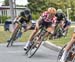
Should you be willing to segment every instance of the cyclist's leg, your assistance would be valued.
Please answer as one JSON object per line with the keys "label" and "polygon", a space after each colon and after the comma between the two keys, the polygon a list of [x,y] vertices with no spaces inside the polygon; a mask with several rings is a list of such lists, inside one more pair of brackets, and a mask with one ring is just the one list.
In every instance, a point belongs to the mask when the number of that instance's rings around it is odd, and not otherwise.
{"label": "cyclist's leg", "polygon": [[27,50],[27,48],[31,43],[35,34],[38,32],[40,24],[41,25],[42,25],[42,21],[38,21],[40,22],[37,22],[35,28],[29,38],[29,39],[24,48],[24,50]]}
{"label": "cyclist's leg", "polygon": [[29,45],[30,45],[32,40],[34,36],[38,31],[39,29],[38,30],[35,26],[35,28],[29,38],[29,39],[26,44],[24,48],[25,51]]}
{"label": "cyclist's leg", "polygon": [[18,23],[15,23],[14,31],[12,32],[14,32],[19,25]]}
{"label": "cyclist's leg", "polygon": [[72,36],[71,40],[70,41],[66,47],[65,50],[68,51],[69,51],[71,47],[75,42],[75,32]]}
{"label": "cyclist's leg", "polygon": [[70,26],[71,25],[68,25],[64,27],[63,30],[63,35],[64,37],[67,33]]}
{"label": "cyclist's leg", "polygon": [[46,36],[50,35],[49,38],[50,39],[55,38],[53,36],[55,35],[54,31],[55,33],[55,24],[52,24],[52,23],[48,25],[47,30],[48,31],[45,36],[48,37]]}
{"label": "cyclist's leg", "polygon": [[68,52],[71,48],[72,46],[75,42],[75,35],[74,33],[71,39],[67,45],[64,50],[64,52],[60,60],[61,62],[65,62]]}
{"label": "cyclist's leg", "polygon": [[10,39],[11,40],[15,34],[15,32],[19,25],[17,24],[19,23],[15,23],[15,26]]}
{"label": "cyclist's leg", "polygon": [[64,32],[68,30],[71,24],[72,23],[68,21],[66,22],[65,23],[65,24],[63,28]]}
{"label": "cyclist's leg", "polygon": [[60,26],[62,29],[65,24],[63,20],[61,20],[60,22]]}

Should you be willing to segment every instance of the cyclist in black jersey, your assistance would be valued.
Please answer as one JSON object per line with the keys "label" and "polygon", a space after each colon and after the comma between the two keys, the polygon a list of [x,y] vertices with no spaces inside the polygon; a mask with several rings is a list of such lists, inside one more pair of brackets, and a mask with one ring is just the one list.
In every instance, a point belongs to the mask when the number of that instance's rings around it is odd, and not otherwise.
{"label": "cyclist in black jersey", "polygon": [[[20,13],[20,15],[13,20],[13,23],[15,27],[14,26],[13,34],[11,35],[13,35],[15,31],[17,28],[17,27],[21,26],[21,32],[19,33],[21,37],[22,33],[23,32],[29,30],[31,27],[30,22],[32,21],[32,17],[31,12],[29,8],[25,8],[25,10]],[[16,33],[16,35],[17,35],[17,34]],[[11,37],[12,39],[12,36]],[[15,38],[15,40],[16,40],[16,39]]]}
{"label": "cyclist in black jersey", "polygon": [[16,27],[15,28],[17,27],[19,23],[21,24],[24,29],[29,29],[28,26],[29,22],[30,23],[32,19],[32,17],[30,9],[26,8],[25,10],[21,12],[19,16],[15,18],[14,22]]}
{"label": "cyclist in black jersey", "polygon": [[61,10],[63,9],[57,9],[57,11],[56,15],[58,24],[60,24],[60,28],[61,27],[63,32],[62,35],[65,35],[66,32],[69,28],[71,23],[67,18],[63,11]]}

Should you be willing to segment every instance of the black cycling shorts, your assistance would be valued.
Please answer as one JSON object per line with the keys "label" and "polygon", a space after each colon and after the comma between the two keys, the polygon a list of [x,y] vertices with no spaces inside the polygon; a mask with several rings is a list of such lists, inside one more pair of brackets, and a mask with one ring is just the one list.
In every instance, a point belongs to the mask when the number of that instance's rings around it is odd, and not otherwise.
{"label": "black cycling shorts", "polygon": [[43,20],[42,20],[39,25],[42,27],[48,28],[48,27],[52,26],[52,22],[46,22]]}

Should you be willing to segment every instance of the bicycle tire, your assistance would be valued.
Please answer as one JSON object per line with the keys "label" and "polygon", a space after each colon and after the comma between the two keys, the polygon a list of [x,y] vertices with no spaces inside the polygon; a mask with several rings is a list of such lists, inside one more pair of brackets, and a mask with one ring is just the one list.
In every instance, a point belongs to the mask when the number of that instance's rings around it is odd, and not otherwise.
{"label": "bicycle tire", "polygon": [[8,42],[7,47],[9,47],[9,45],[12,46],[14,41],[15,38],[16,40],[16,34],[18,33],[19,27],[18,27],[12,35],[9,41]]}
{"label": "bicycle tire", "polygon": [[10,40],[6,41],[8,42],[7,45],[8,48],[9,46],[11,41]]}
{"label": "bicycle tire", "polygon": [[[28,57],[31,58],[36,52],[38,50],[45,36],[44,34],[47,32],[43,27],[34,37],[32,41],[32,45],[30,46],[30,49],[27,51],[27,55]],[[31,52],[32,50],[34,50],[32,53]],[[39,41],[39,43],[37,43]],[[36,45],[38,46],[36,47]],[[34,48],[36,49],[34,50]],[[38,44],[38,45],[37,44]],[[31,54],[30,53],[31,53]]]}
{"label": "bicycle tire", "polygon": [[58,62],[59,62],[60,58],[61,58],[64,51],[64,47],[65,48],[67,44],[65,44],[59,52],[58,54],[57,61]]}
{"label": "bicycle tire", "polygon": [[[30,49],[28,53],[28,57],[31,58],[36,52],[39,48],[42,42],[43,41],[38,41],[40,42],[36,48],[35,45],[36,47],[36,43],[33,44]],[[35,49],[31,54],[31,52],[35,47]],[[36,42],[37,42],[37,41],[36,40]]]}
{"label": "bicycle tire", "polygon": [[25,53],[25,55],[27,55],[30,49],[33,44],[33,42],[31,46],[29,45]]}

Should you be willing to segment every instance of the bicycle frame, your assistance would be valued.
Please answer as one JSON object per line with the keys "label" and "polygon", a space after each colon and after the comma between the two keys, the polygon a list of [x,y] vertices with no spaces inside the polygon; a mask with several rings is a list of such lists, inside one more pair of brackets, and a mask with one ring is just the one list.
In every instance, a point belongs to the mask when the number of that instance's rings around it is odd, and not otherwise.
{"label": "bicycle frame", "polygon": [[[68,61],[74,62],[75,60],[75,44],[73,44],[71,48],[68,52],[67,59],[66,57],[66,62],[70,62]],[[59,62],[60,58],[61,58],[64,51],[64,49],[66,46],[65,44],[60,51],[58,55],[57,62]]]}
{"label": "bicycle frame", "polygon": [[[36,52],[39,48],[43,40],[45,38],[45,35],[47,32],[45,28],[41,28],[41,30],[34,37],[32,42],[32,45],[28,47],[27,51],[26,51],[26,54],[28,55],[29,58],[31,58]],[[35,50],[34,49],[35,49]],[[34,51],[33,51],[34,50]]]}

